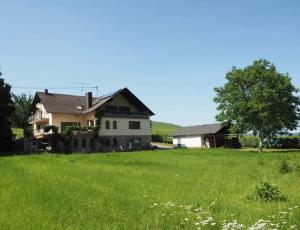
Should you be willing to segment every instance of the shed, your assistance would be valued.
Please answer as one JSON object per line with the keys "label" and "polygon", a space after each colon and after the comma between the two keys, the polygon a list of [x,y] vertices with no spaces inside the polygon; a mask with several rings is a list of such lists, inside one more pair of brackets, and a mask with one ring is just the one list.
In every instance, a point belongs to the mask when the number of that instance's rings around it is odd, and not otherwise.
{"label": "shed", "polygon": [[173,133],[173,146],[176,148],[186,147],[187,148],[204,148],[219,147],[224,146],[227,138],[229,134],[230,125],[226,123],[215,123],[213,124],[209,124],[193,126],[183,127],[179,129]]}

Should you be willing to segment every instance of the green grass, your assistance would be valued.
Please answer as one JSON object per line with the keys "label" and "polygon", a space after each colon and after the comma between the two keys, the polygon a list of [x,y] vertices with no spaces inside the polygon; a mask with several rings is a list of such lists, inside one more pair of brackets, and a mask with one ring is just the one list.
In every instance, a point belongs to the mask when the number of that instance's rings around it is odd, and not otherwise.
{"label": "green grass", "polygon": [[161,122],[152,121],[152,134],[169,135],[170,135],[177,130],[180,126],[173,124]]}
{"label": "green grass", "polygon": [[16,136],[16,139],[20,139],[24,137],[23,129],[17,128],[12,128],[13,134],[17,135]]}
{"label": "green grass", "polygon": [[[205,225],[203,229],[221,229],[221,222],[225,220],[230,221],[235,220],[248,226],[262,218],[266,219],[274,215],[272,222],[283,222],[279,216],[283,215],[283,219],[289,219],[282,229],[287,229],[295,223],[300,228],[300,212],[297,208],[293,215],[278,213],[300,204],[300,175],[299,170],[296,166],[300,166],[300,153],[295,152],[287,153],[266,153],[246,152],[235,150],[210,149],[212,150],[186,150],[150,151],[127,153],[96,154],[86,155],[81,154],[65,155],[41,155],[4,157],[0,158],[0,229],[197,229],[196,222],[201,222],[201,219],[197,220],[197,215],[206,219],[211,216],[216,225]],[[288,200],[266,203],[250,199],[257,184],[266,179],[277,184]],[[284,158],[294,167],[293,173],[283,174],[279,173],[279,166]],[[208,213],[203,213],[197,208],[193,208],[189,205],[200,206]]]}

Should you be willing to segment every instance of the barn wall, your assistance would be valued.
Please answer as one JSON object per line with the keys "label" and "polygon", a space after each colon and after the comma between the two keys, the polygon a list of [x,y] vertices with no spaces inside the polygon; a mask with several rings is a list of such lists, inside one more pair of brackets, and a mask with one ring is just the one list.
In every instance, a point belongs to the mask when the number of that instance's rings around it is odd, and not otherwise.
{"label": "barn wall", "polygon": [[179,147],[194,148],[198,148],[203,147],[203,140],[202,136],[194,136],[192,137],[174,137],[173,139],[173,143],[174,147]]}

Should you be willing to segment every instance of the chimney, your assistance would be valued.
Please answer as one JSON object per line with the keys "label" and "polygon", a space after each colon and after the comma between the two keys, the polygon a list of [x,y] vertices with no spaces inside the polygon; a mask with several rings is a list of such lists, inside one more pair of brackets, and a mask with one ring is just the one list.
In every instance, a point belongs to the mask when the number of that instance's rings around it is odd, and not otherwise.
{"label": "chimney", "polygon": [[92,106],[92,92],[87,92],[85,95],[86,105],[87,110],[89,108]]}
{"label": "chimney", "polygon": [[48,94],[48,89],[45,89],[45,94]]}

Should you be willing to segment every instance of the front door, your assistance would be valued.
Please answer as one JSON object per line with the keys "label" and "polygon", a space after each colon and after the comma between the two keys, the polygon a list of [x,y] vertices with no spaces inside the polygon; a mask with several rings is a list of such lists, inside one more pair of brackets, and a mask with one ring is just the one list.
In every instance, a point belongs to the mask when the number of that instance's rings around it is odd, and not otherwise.
{"label": "front door", "polygon": [[129,141],[128,145],[128,149],[131,150],[132,150],[133,146],[133,142],[131,141]]}

